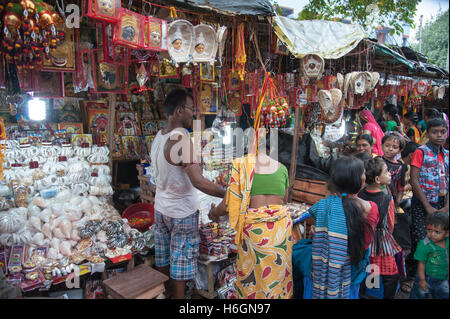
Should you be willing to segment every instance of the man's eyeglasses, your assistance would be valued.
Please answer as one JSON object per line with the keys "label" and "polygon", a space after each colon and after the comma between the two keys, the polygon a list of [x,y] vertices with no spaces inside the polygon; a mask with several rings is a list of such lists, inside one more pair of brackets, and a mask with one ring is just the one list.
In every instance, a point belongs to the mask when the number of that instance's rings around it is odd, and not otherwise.
{"label": "man's eyeglasses", "polygon": [[194,112],[194,108],[192,107],[190,107],[184,106],[184,109],[188,109],[192,112]]}

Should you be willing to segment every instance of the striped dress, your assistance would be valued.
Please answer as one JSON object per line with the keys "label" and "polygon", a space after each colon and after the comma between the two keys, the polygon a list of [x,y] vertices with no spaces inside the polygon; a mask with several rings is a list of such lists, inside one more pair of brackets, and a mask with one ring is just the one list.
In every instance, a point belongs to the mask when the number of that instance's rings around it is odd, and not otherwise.
{"label": "striped dress", "polygon": [[316,226],[312,246],[312,299],[348,299],[350,296],[351,274],[351,266],[350,259],[348,255],[348,235],[346,223],[346,218],[340,197],[333,195],[319,201],[308,210],[316,221]]}

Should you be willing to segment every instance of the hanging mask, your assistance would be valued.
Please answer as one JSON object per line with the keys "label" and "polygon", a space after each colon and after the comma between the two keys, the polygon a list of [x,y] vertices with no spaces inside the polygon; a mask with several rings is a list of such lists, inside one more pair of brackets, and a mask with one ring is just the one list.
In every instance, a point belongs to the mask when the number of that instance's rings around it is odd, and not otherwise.
{"label": "hanging mask", "polygon": [[176,20],[169,24],[168,29],[168,52],[172,59],[177,63],[184,63],[188,61],[190,56],[192,53],[192,45],[194,37],[194,29],[192,25],[189,21],[180,19],[181,20]]}
{"label": "hanging mask", "polygon": [[218,47],[216,31],[210,26],[205,24],[201,24],[194,27],[195,40],[194,43],[194,49],[192,53],[193,61],[197,63],[200,62],[208,62],[213,65],[217,52]]}
{"label": "hanging mask", "polygon": [[377,72],[371,72],[372,78],[372,85],[371,90],[375,89],[376,85],[377,85],[380,78],[380,74]]}
{"label": "hanging mask", "polygon": [[342,92],[343,88],[344,82],[344,77],[341,73],[337,73],[337,79],[338,87]]}
{"label": "hanging mask", "polygon": [[366,84],[366,80],[365,73],[363,72],[352,72],[353,74],[351,79],[350,80],[350,85],[352,90],[354,94],[358,94],[363,95],[365,92]]}
{"label": "hanging mask", "polygon": [[366,92],[370,92],[372,90],[373,80],[371,72],[363,72],[363,73],[365,77],[365,90]]}
{"label": "hanging mask", "polygon": [[312,78],[320,78],[322,75],[324,67],[324,61],[322,57],[318,55],[314,54],[311,54],[307,55],[301,59],[302,71],[304,75],[309,77]]}
{"label": "hanging mask", "polygon": [[342,91],[338,89],[332,89],[330,90],[320,90],[318,94],[319,102],[322,109],[323,118],[324,122],[328,124],[336,122],[340,118],[342,111],[342,106],[340,106],[340,102],[342,98]]}
{"label": "hanging mask", "polygon": [[418,81],[420,82],[416,82],[415,87],[416,85],[416,89],[418,93],[418,94],[422,96],[425,95],[428,87],[427,83],[424,81]]}

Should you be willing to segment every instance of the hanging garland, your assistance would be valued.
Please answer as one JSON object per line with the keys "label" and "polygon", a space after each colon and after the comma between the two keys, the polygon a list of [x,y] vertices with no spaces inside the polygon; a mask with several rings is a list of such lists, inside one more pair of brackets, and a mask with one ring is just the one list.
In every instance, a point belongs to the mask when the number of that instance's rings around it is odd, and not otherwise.
{"label": "hanging garland", "polygon": [[245,68],[246,59],[245,46],[244,24],[245,23],[241,22],[238,27],[237,33],[236,54],[236,68],[242,82],[244,80]]}
{"label": "hanging garland", "polygon": [[64,21],[51,5],[47,4],[41,0],[21,0],[8,3],[3,10],[2,14],[2,46],[1,50],[5,55],[8,62],[16,64],[19,69],[23,68],[32,69],[38,64],[42,63],[43,58],[50,60],[50,52],[56,50],[56,46],[64,39],[64,32],[60,30],[63,28]]}
{"label": "hanging garland", "polygon": [[289,106],[285,98],[279,95],[278,91],[270,74],[267,72],[260,95],[256,116],[255,129],[264,127],[268,130],[270,128],[277,128],[286,125],[287,119],[292,117],[289,111]]}

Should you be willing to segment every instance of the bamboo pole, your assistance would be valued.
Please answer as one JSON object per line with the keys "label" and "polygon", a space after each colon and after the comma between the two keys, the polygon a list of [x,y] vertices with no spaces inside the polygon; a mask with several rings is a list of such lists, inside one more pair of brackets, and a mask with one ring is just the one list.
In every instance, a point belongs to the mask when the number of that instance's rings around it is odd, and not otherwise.
{"label": "bamboo pole", "polygon": [[290,166],[289,175],[289,180],[290,184],[288,196],[288,202],[291,202],[292,198],[293,188],[295,180],[297,161],[298,138],[299,138],[300,115],[300,108],[296,106],[295,111],[294,134],[293,136],[292,149]]}
{"label": "bamboo pole", "polygon": [[116,104],[116,95],[111,93],[108,97],[108,119],[107,140],[107,145],[109,149],[109,163],[110,171],[113,172],[113,177],[116,174],[118,173],[114,171],[113,164],[113,149],[114,143],[113,138],[115,130]]}

